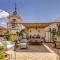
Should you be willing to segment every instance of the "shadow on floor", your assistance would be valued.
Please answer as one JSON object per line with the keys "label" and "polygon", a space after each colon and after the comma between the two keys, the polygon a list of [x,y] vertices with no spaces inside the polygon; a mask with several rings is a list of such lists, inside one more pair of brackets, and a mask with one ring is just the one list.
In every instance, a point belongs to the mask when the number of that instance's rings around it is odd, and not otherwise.
{"label": "shadow on floor", "polygon": [[55,53],[60,56],[60,49],[55,48],[51,46],[51,43],[46,43],[46,44],[50,49],[54,51],[54,53]]}
{"label": "shadow on floor", "polygon": [[50,53],[51,52],[42,45],[28,45],[28,48],[24,49],[21,49],[20,47],[16,49],[16,52],[37,52],[44,53],[42,52],[46,53]]}

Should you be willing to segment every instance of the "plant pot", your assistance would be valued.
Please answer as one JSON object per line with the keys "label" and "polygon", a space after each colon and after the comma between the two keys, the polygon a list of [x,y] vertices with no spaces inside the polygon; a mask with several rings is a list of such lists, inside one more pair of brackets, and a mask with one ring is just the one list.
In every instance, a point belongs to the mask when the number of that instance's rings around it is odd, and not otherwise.
{"label": "plant pot", "polygon": [[56,48],[60,48],[60,42],[56,42]]}

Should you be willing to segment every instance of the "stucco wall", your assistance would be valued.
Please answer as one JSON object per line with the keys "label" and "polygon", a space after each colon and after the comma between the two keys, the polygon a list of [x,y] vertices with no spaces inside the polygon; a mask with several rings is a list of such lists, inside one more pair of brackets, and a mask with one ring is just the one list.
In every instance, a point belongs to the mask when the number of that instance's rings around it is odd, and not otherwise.
{"label": "stucco wall", "polygon": [[54,27],[55,28],[57,32],[58,29],[56,24],[58,23],[54,23],[50,25],[44,29],[46,33],[46,34],[45,38],[46,42],[53,42],[52,37],[52,33],[49,32],[49,28],[51,28],[51,31]]}

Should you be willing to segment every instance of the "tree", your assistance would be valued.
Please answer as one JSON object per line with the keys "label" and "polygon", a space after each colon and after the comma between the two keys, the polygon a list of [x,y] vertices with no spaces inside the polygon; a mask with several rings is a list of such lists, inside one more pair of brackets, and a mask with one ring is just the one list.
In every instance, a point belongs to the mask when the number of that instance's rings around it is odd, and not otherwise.
{"label": "tree", "polygon": [[12,33],[11,31],[7,31],[5,34],[5,38],[9,41],[13,41],[18,40],[19,36],[17,36],[17,35]]}
{"label": "tree", "polygon": [[57,25],[58,30],[56,36],[57,34],[57,40],[55,41],[60,42],[60,21]]}
{"label": "tree", "polygon": [[26,29],[22,29],[20,32],[16,32],[16,34],[14,34],[10,31],[7,31],[5,34],[6,39],[10,41],[17,41],[22,39],[25,33],[26,34],[27,34],[27,30]]}
{"label": "tree", "polygon": [[55,28],[53,28],[51,32],[52,34],[52,39],[54,43],[56,39],[57,34],[56,36],[57,33]]}
{"label": "tree", "polygon": [[7,31],[5,34],[5,38],[8,40],[11,40],[11,32]]}
{"label": "tree", "polygon": [[56,42],[60,42],[60,30],[58,30],[57,33],[57,38]]}
{"label": "tree", "polygon": [[56,36],[57,32],[55,28],[53,28],[51,32],[52,34],[52,39],[55,45],[56,48],[56,42],[57,36],[56,38],[57,34]]}
{"label": "tree", "polygon": [[18,34],[21,40],[23,38],[24,34],[27,35],[27,29],[22,29]]}

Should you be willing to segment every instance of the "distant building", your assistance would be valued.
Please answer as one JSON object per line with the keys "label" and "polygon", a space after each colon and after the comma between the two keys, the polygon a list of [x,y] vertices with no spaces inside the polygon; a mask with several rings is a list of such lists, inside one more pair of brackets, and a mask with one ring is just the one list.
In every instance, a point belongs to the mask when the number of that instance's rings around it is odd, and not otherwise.
{"label": "distant building", "polygon": [[48,23],[23,23],[23,21],[20,15],[19,16],[16,9],[16,5],[15,4],[15,9],[12,14],[9,15],[8,20],[8,30],[12,32],[14,34],[16,34],[16,32],[20,32],[22,28],[23,30],[25,27],[28,31],[26,32],[28,32],[27,36],[30,38],[37,37],[39,36],[40,38],[44,38],[46,42],[53,42],[52,39],[52,33],[50,33],[49,29],[53,30],[51,29],[56,28],[54,29],[58,30],[57,25],[58,23],[55,23],[58,21],[59,23],[60,20],[60,19],[59,19],[54,22]]}
{"label": "distant building", "polygon": [[46,42],[53,42],[52,39],[52,34],[49,30],[50,28],[51,32],[54,28],[57,32],[58,30],[58,29],[60,26],[60,18],[56,19],[53,23],[52,21],[51,24],[45,28],[44,28],[46,36],[46,38],[45,36]]}
{"label": "distant building", "polygon": [[15,33],[18,32],[22,29],[22,25],[17,23],[22,23],[22,19],[21,16],[19,16],[16,10],[16,6],[15,5],[15,9],[12,14],[8,16],[8,30],[12,32],[13,34],[17,34]]}

